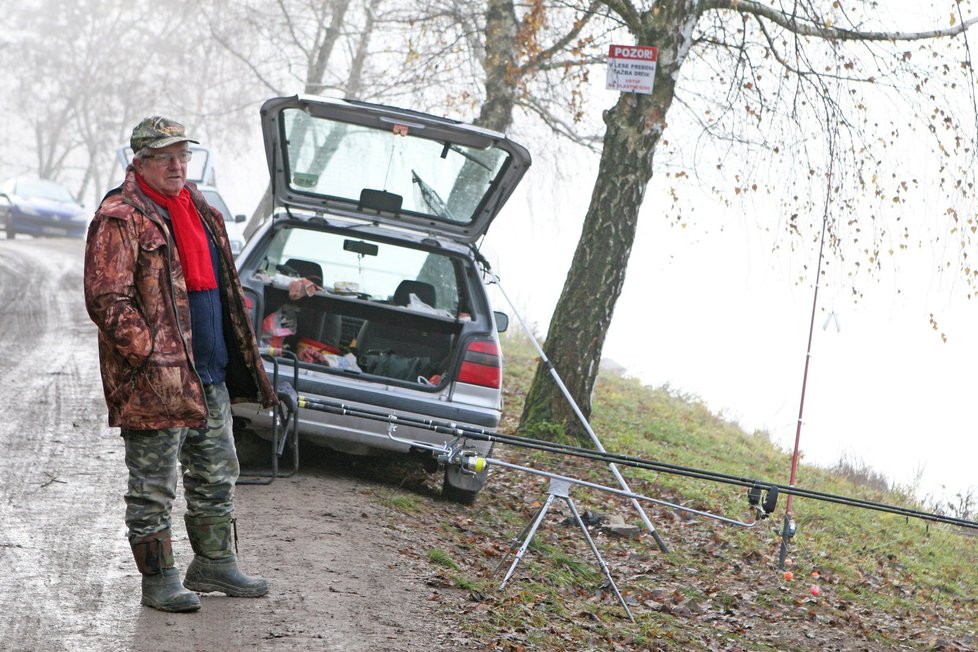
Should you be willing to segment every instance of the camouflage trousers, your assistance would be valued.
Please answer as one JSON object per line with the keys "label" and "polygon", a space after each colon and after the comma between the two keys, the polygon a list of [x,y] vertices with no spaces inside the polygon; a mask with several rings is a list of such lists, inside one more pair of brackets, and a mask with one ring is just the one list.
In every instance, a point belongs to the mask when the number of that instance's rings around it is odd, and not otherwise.
{"label": "camouflage trousers", "polygon": [[234,510],[234,486],[239,474],[239,468],[231,424],[229,395],[224,383],[204,386],[208,414],[207,425],[202,428],[166,428],[154,430],[123,430],[122,435],[125,442],[125,460],[130,474],[125,500],[127,507],[125,517],[130,543],[170,528],[172,503],[176,495],[177,481],[181,471],[188,518],[200,518],[231,516]]}

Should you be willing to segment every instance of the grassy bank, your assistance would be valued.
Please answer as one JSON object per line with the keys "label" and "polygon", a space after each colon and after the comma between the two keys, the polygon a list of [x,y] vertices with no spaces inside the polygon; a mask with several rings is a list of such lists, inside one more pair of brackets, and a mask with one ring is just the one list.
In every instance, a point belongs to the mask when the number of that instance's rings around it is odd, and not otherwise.
{"label": "grassy bank", "polygon": [[[497,467],[476,506],[470,509],[422,497],[405,500],[388,494],[391,508],[420,523],[436,524],[423,555],[435,570],[437,590],[464,594],[462,626],[470,637],[493,650],[651,650],[978,649],[978,552],[971,531],[803,498],[793,501],[798,533],[791,542],[787,577],[777,565],[784,496],[773,516],[750,529],[722,523],[650,503],[645,510],[671,551],[663,554],[648,533],[633,539],[613,537],[599,525],[589,530],[636,619],[631,623],[607,586],[585,539],[558,500],[549,512],[505,591],[496,590],[509,563],[492,575],[511,542],[531,520],[547,496],[547,479]],[[599,378],[591,423],[609,452],[785,484],[791,456],[771,443],[763,433],[747,433],[713,415],[699,402],[607,373]],[[753,520],[744,489],[670,474],[622,468],[633,491],[672,503],[745,521]],[[834,471],[802,465],[798,484],[804,488],[919,508],[905,492],[888,491],[877,482],[853,482],[863,476],[847,467]],[[608,485],[616,482],[602,464],[509,447],[496,447],[495,457]],[[535,364],[534,351],[527,341],[506,340],[506,415],[502,430],[512,432]],[[596,519],[620,515],[627,523],[642,524],[625,499],[579,486],[571,494],[580,512]]]}

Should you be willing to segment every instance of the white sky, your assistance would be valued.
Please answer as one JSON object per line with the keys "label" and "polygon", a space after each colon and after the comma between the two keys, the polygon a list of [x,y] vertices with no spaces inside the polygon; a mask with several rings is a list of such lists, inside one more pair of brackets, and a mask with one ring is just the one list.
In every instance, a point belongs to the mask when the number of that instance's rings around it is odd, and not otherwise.
{"label": "white sky", "polygon": [[[765,216],[743,216],[730,209],[723,217],[724,229],[699,227],[695,222],[683,230],[656,218],[655,193],[649,190],[625,284],[603,352],[645,383],[698,397],[713,410],[749,431],[764,430],[786,451],[794,446],[813,297],[812,285],[797,283],[796,267],[817,262],[817,249],[772,255],[770,243],[759,236],[755,221]],[[819,291],[800,447],[805,461],[831,467],[844,456],[906,487],[920,474],[918,488],[924,495],[947,496],[974,488],[973,462],[978,456],[978,437],[971,418],[978,353],[978,303],[967,300],[951,278],[938,276],[928,253],[902,256],[899,277],[865,285],[865,296],[856,303],[831,278]],[[531,325],[547,324],[580,232],[580,215],[534,214],[517,198],[494,224],[487,241],[506,293]],[[949,339],[945,344],[929,324],[932,313]],[[585,208],[590,181],[578,202],[568,197],[566,204]],[[787,482],[789,468],[782,478],[764,478]]]}

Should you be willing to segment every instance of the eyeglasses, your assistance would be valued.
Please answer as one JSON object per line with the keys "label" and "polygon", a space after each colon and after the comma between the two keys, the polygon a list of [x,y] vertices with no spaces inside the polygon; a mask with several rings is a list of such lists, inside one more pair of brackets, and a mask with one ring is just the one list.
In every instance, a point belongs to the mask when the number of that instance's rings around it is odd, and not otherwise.
{"label": "eyeglasses", "polygon": [[162,154],[144,155],[140,158],[147,161],[153,161],[165,165],[169,165],[171,162],[176,161],[183,163],[188,162],[192,156],[192,151],[187,150],[179,152]]}

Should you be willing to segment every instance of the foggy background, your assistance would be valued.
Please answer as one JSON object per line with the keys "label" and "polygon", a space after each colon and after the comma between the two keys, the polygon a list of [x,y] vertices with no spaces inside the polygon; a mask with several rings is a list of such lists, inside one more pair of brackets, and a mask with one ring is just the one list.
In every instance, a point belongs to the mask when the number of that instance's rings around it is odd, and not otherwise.
{"label": "foggy background", "polygon": [[[268,182],[257,109],[269,97],[306,92],[412,107],[471,122],[478,108],[479,72],[446,33],[411,18],[412,4],[371,0],[325,3],[289,2],[291,25],[267,2],[0,1],[0,80],[0,179],[27,173],[63,181],[93,212],[100,196],[122,178],[113,153],[143,116],[160,113],[185,123],[193,136],[217,152],[217,184],[233,212],[252,215]],[[818,249],[817,237],[793,238],[783,232],[784,210],[777,198],[759,195],[731,202],[703,189],[726,182],[722,173],[679,182],[675,171],[686,169],[698,132],[695,122],[677,115],[670,123],[643,206],[639,233],[603,355],[643,381],[698,400],[749,431],[761,430],[790,452],[796,431]],[[830,466],[845,457],[868,465],[922,496],[950,500],[975,490],[970,464],[978,455],[973,416],[978,317],[968,286],[923,237],[889,257],[879,271],[857,273],[833,258],[826,265],[819,293],[801,443],[804,461]],[[489,232],[484,245],[507,293],[542,340],[575,246],[597,168],[598,153],[553,134],[534,114],[522,113],[509,135],[529,148],[535,161],[522,185]],[[888,153],[895,168],[915,178],[918,192],[891,209],[940,235],[944,199],[928,190],[941,162],[924,156],[919,134],[901,133]],[[604,89],[604,68],[596,64],[580,87],[584,117],[576,126],[582,136],[600,133],[601,114],[618,96]],[[953,2],[887,4],[896,21],[906,29],[944,25]],[[321,41],[340,4],[347,8],[321,83],[311,89],[306,76],[314,54],[301,44]],[[812,187],[810,223],[820,224],[823,203],[817,182]],[[599,45],[630,41],[627,34],[608,30]],[[771,169],[771,185],[777,185],[779,170]],[[871,107],[884,117],[890,106]],[[448,2],[460,12],[468,5]]]}

